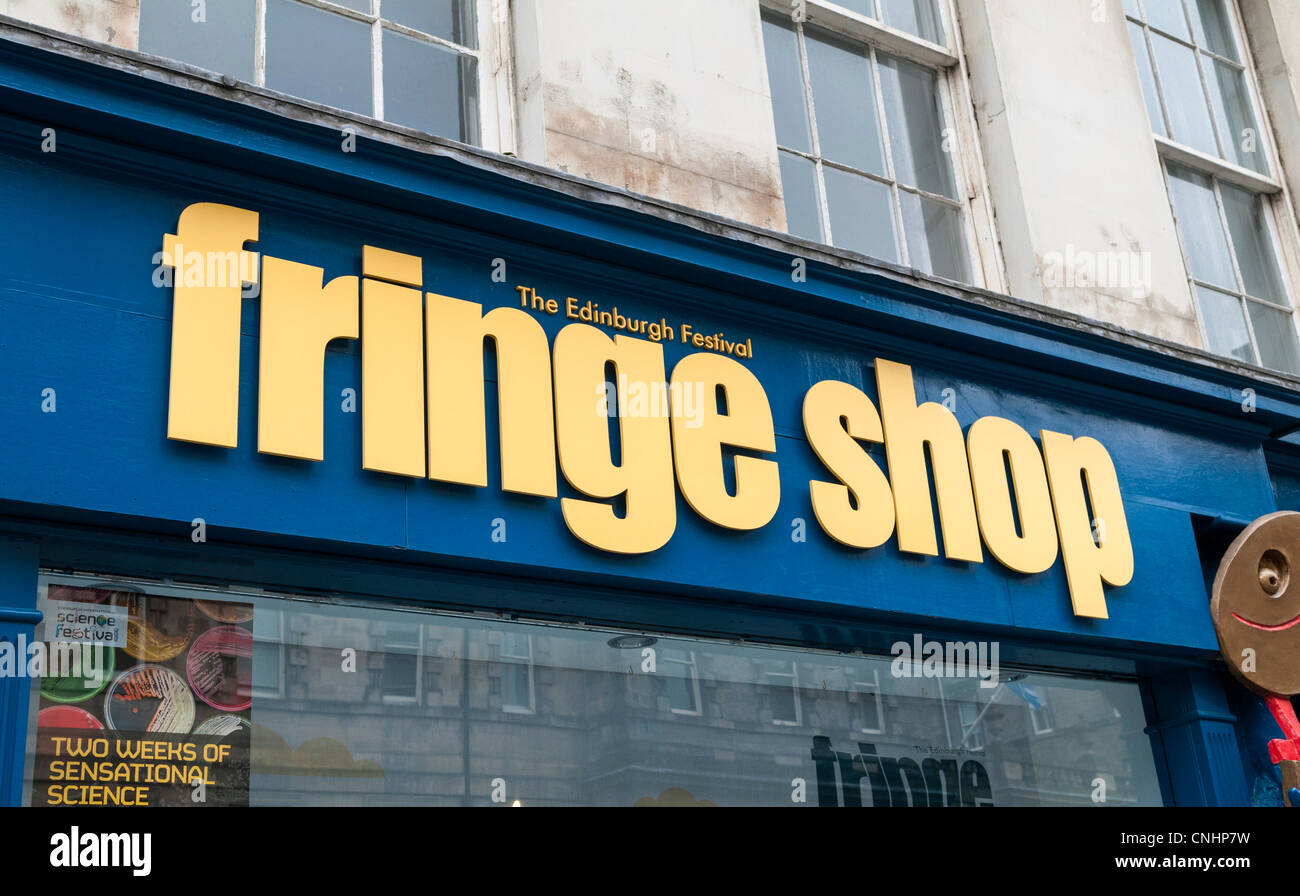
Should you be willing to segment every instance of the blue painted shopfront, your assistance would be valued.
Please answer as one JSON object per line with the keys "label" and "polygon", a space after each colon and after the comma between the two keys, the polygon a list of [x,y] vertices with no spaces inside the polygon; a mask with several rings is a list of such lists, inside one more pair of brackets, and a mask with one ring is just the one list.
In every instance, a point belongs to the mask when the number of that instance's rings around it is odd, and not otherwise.
{"label": "blue painted shopfront", "polygon": [[[34,630],[37,570],[42,567],[345,590],[442,606],[465,606],[826,647],[868,647],[912,631],[1000,636],[1019,661],[1142,676],[1167,802],[1209,804],[1249,802],[1270,722],[1216,661],[1206,584],[1224,544],[1242,524],[1280,507],[1300,507],[1297,468],[1279,435],[1300,424],[1300,393],[1202,361],[1165,354],[1089,327],[1059,325],[997,296],[925,289],[899,277],[836,266],[809,249],[805,281],[791,278],[795,247],[719,234],[630,208],[577,181],[560,191],[527,165],[510,175],[466,150],[422,152],[361,137],[348,153],[335,129],[286,120],[176,86],[0,40],[0,206],[5,228],[0,302],[0,637]],[[558,300],[571,296],[635,317],[690,322],[699,331],[753,340],[752,369],[772,402],[781,477],[781,508],[767,527],[742,534],[709,525],[678,498],[677,529],[667,547],[643,557],[606,554],[584,546],[566,530],[558,501],[501,493],[494,436],[489,438],[489,486],[481,490],[369,472],[361,467],[361,414],[344,412],[337,397],[361,384],[357,344],[334,341],[325,362],[325,460],[317,463],[260,455],[256,449],[258,300],[244,302],[239,447],[227,450],[165,439],[172,290],[154,286],[155,256],[182,209],[195,202],[222,202],[261,213],[259,252],[323,267],[327,277],[358,274],[366,243],[423,257],[424,289],[494,307],[518,304],[517,284]],[[1117,466],[1137,569],[1130,585],[1107,589],[1109,620],[1073,617],[1061,561],[1043,575],[901,554],[893,541],[869,552],[843,549],[815,526],[807,482],[826,475],[803,437],[800,403],[812,383],[837,378],[874,393],[872,358],[912,364],[919,400],[949,400],[964,428],[987,414],[1102,441]],[[0,800],[18,802],[26,734],[26,692],[0,683]],[[206,522],[207,542],[190,540],[195,519]],[[669,369],[688,349],[665,344]],[[489,381],[489,434],[495,434],[495,398]],[[566,320],[541,315],[551,338]],[[496,519],[509,527],[504,542],[491,537]],[[492,280],[496,259],[505,260],[507,279]],[[42,151],[46,128],[56,136],[55,152]],[[807,522],[807,540],[791,538],[798,520]],[[511,583],[506,605],[497,582]]]}

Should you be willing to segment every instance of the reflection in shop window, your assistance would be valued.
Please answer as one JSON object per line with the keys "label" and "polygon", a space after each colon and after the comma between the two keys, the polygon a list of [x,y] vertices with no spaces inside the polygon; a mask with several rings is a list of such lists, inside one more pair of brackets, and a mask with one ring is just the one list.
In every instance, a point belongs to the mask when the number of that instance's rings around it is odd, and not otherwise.
{"label": "reflection in shop window", "polygon": [[501,682],[503,711],[517,713],[533,713],[535,709],[533,666],[533,641],[531,635],[515,631],[503,633],[501,645]]}
{"label": "reflection in shop window", "polygon": [[278,698],[284,695],[285,640],[284,635],[284,613],[278,610],[269,609],[254,619],[254,630],[252,685],[254,698]]}
{"label": "reflection in shop window", "polygon": [[883,706],[878,669],[871,669],[869,680],[855,680],[852,685],[860,710],[859,730],[865,733],[883,733],[885,729]]}
{"label": "reflection in shop window", "polygon": [[1041,735],[1051,733],[1054,727],[1050,708],[1045,702],[1041,702],[1037,708],[1030,704],[1029,710],[1035,735]]}
{"label": "reflection in shop window", "polygon": [[[790,805],[792,776],[809,781],[809,805],[959,804],[968,798],[1000,805],[1092,805],[1092,780],[1106,777],[1108,806],[1160,804],[1158,775],[1138,680],[1096,680],[1076,673],[1027,671],[1006,687],[982,690],[974,679],[908,679],[890,677],[888,656],[844,657],[840,652],[762,646],[657,633],[658,675],[629,672],[629,653],[611,644],[628,634],[592,626],[528,623],[480,615],[401,609],[359,597],[301,600],[301,596],[43,573],[40,610],[53,619],[52,601],[86,605],[98,617],[126,616],[135,634],[110,652],[108,672],[98,684],[77,679],[33,681],[23,800],[29,804],[111,804],[129,784],[100,780],[94,763],[56,766],[60,743],[138,751],[142,744],[230,745],[232,760],[211,766],[210,805],[492,805],[492,779],[504,778],[523,805],[633,805],[674,788],[718,805]],[[952,779],[924,798],[902,786],[885,795],[852,774],[872,758],[907,768],[930,760],[953,767]],[[147,804],[191,805],[189,786],[143,782]],[[1026,717],[1032,694],[1050,694],[1051,714]],[[890,715],[877,733],[868,711],[878,694]],[[341,667],[340,650],[356,645],[356,670]],[[1047,723],[1054,735],[1033,737]]]}
{"label": "reflection in shop window", "polygon": [[801,725],[802,713],[799,692],[799,682],[797,662],[781,663],[777,668],[764,671],[763,675],[768,687],[769,705],[773,724],[779,725],[796,726]]}
{"label": "reflection in shop window", "polygon": [[667,694],[671,711],[676,714],[696,715],[700,713],[700,693],[695,652],[666,649],[662,651],[661,669],[667,681]]}
{"label": "reflection in shop window", "polygon": [[963,701],[958,704],[958,712],[961,730],[961,745],[967,749],[976,751],[984,749],[984,736],[981,707],[976,703]]}
{"label": "reflection in shop window", "polygon": [[422,625],[409,623],[389,623],[382,644],[382,701],[389,704],[418,703],[421,695],[421,647]]}

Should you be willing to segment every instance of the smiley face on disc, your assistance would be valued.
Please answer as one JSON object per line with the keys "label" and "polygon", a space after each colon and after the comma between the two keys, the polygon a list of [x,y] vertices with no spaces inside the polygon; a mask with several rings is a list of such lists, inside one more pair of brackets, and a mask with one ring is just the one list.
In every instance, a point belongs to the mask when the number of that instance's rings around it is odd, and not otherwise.
{"label": "smiley face on disc", "polygon": [[1245,528],[1225,552],[1213,586],[1211,613],[1224,659],[1235,674],[1256,691],[1286,696],[1300,693],[1300,517],[1300,513],[1286,511],[1263,516]]}

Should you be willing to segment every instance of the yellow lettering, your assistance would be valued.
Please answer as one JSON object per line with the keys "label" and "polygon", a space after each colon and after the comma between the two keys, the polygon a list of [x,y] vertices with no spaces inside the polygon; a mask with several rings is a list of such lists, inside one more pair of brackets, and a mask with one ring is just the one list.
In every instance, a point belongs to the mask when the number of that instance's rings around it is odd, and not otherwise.
{"label": "yellow lettering", "polygon": [[319,461],[323,459],[323,369],[325,348],[332,338],[358,338],[358,277],[340,276],[322,287],[324,269],[268,256],[264,260],[261,310],[258,434],[258,452]]}
{"label": "yellow lettering", "polygon": [[[174,268],[172,334],[167,438],[233,448],[237,446],[240,342],[241,284],[239,276],[219,276],[207,281],[208,267],[201,262],[184,264],[184,256],[196,255],[200,260],[205,252],[239,252],[239,269],[256,281],[255,254],[242,252],[243,243],[258,240],[258,213],[234,207],[212,203],[195,203],[182,210],[175,235],[164,235],[163,261]],[[186,276],[195,272],[196,265],[204,277]]]}
{"label": "yellow lettering", "polygon": [[1060,540],[1060,545],[1075,615],[1103,619],[1108,617],[1102,583],[1122,587],[1132,579],[1134,561],[1128,528],[1114,464],[1103,445],[1090,437],[1077,438],[1049,431],[1041,431],[1043,451]]}
{"label": "yellow lettering", "polygon": [[875,363],[887,457],[896,508],[898,544],[901,551],[938,556],[930,497],[930,483],[926,463],[926,447],[931,459],[945,554],[948,558],[981,563],[983,558],[963,435],[956,417],[943,406],[932,402],[917,405],[910,366],[879,359]]}
{"label": "yellow lettering", "polygon": [[422,262],[419,258],[365,245],[363,249],[362,314],[362,400],[363,465],[365,469],[423,478],[426,472],[424,371]]}
{"label": "yellow lettering", "polygon": [[544,330],[527,312],[511,307],[496,308],[483,316],[482,305],[429,293],[426,306],[429,478],[483,487],[487,485],[486,419],[483,356],[485,340],[491,339],[496,351],[502,486],[505,491],[549,497],[558,495],[555,465],[555,421],[551,393],[550,350]]}
{"label": "yellow lettering", "polygon": [[[627,415],[620,410],[618,429],[621,459],[616,465],[612,458],[608,418],[599,412],[592,397],[606,380],[606,363],[615,365],[615,383],[623,378],[642,389],[665,382],[662,345],[621,335],[612,339],[597,328],[581,324],[569,324],[558,333],[554,346],[556,431],[561,469],[571,486],[597,501],[562,498],[562,513],[571,532],[588,545],[606,551],[631,554],[654,551],[666,544],[675,529],[675,495],[669,421],[659,414]],[[625,513],[619,517],[608,500],[625,495]]]}
{"label": "yellow lettering", "polygon": [[841,481],[834,483],[813,480],[810,484],[811,498],[816,519],[829,536],[846,546],[865,549],[882,545],[894,531],[895,516],[893,497],[889,482],[881,470],[860,445],[859,440],[878,444],[884,441],[881,420],[874,405],[866,395],[850,384],[830,380],[817,383],[806,394],[803,405],[803,423],[809,443],[824,466]]}
{"label": "yellow lettering", "polygon": [[[613,336],[583,322],[563,327],[552,346],[531,311],[558,314],[561,304],[518,285],[519,307],[495,308],[423,291],[422,258],[364,245],[362,275],[324,280],[324,269],[277,258],[262,259],[243,245],[259,240],[258,213],[216,203],[195,203],[182,211],[174,234],[164,234],[162,261],[173,268],[173,325],[167,437],[232,448],[237,446],[241,285],[262,280],[258,421],[259,452],[320,461],[324,452],[324,355],[330,340],[366,338],[362,347],[362,464],[365,469],[482,487],[488,485],[485,348],[495,351],[502,490],[556,498],[559,470],[581,497],[560,500],[569,531],[592,548],[630,555],[658,550],[675,532],[676,486],[695,513],[719,527],[754,530],[771,522],[780,504],[780,476],[775,458],[776,445],[771,406],[760,382],[734,358],[753,358],[752,340],[732,342],[723,333],[703,334],[681,322],[681,344],[705,350],[681,359],[666,386],[661,339],[675,341],[674,328],[566,296],[565,317],[649,337]],[[809,481],[812,510],[827,535],[845,546],[869,550],[896,535],[901,552],[940,555],[930,491],[935,495],[945,557],[982,563],[984,546],[1005,567],[1028,575],[1047,571],[1061,554],[1076,616],[1107,618],[1104,585],[1123,586],[1133,578],[1134,559],[1114,462],[1095,439],[1042,431],[1040,447],[1025,429],[999,416],[977,419],[965,437],[954,414],[935,402],[918,404],[912,369],[880,358],[874,363],[879,407],[860,389],[838,380],[815,383],[803,397],[802,416],[807,442],[832,478]],[[105,791],[64,785],[49,790],[53,801],[86,802]],[[86,767],[54,761],[49,777],[64,782],[90,775]],[[618,393],[616,425],[604,411],[611,366]],[[865,447],[883,444],[888,476]]]}
{"label": "yellow lettering", "polygon": [[[1057,556],[1057,539],[1048,484],[1038,447],[1026,431],[1011,421],[997,417],[985,417],[976,421],[969,430],[967,438],[970,467],[980,530],[991,553],[1004,566],[1028,574],[1043,572],[1052,566]],[[1016,507],[1013,513],[1011,488],[1014,489]],[[1006,469],[1009,463],[1011,480],[1009,488]],[[1020,531],[1015,528],[1018,516]]]}
{"label": "yellow lettering", "polygon": [[[770,453],[776,450],[771,408],[761,385],[750,371],[730,358],[696,353],[681,360],[673,369],[671,390],[673,451],[678,482],[684,497],[695,512],[711,522],[731,529],[748,530],[764,527],[776,513],[780,496],[779,472],[775,461],[745,456],[734,457],[735,495],[728,494],[724,478],[722,445]],[[715,397],[719,386],[724,391],[726,412],[719,414]]]}

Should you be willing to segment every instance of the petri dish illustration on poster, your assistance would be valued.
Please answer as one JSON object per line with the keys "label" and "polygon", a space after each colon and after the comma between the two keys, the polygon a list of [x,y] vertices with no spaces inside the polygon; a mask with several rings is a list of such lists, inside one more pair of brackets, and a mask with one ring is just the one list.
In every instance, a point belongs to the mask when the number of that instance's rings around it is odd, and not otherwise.
{"label": "petri dish illustration on poster", "polygon": [[152,594],[104,583],[89,587],[50,583],[40,605],[44,618],[36,633],[45,655],[40,670],[32,804],[54,806],[229,806],[249,804],[250,744],[253,665],[252,604]]}

